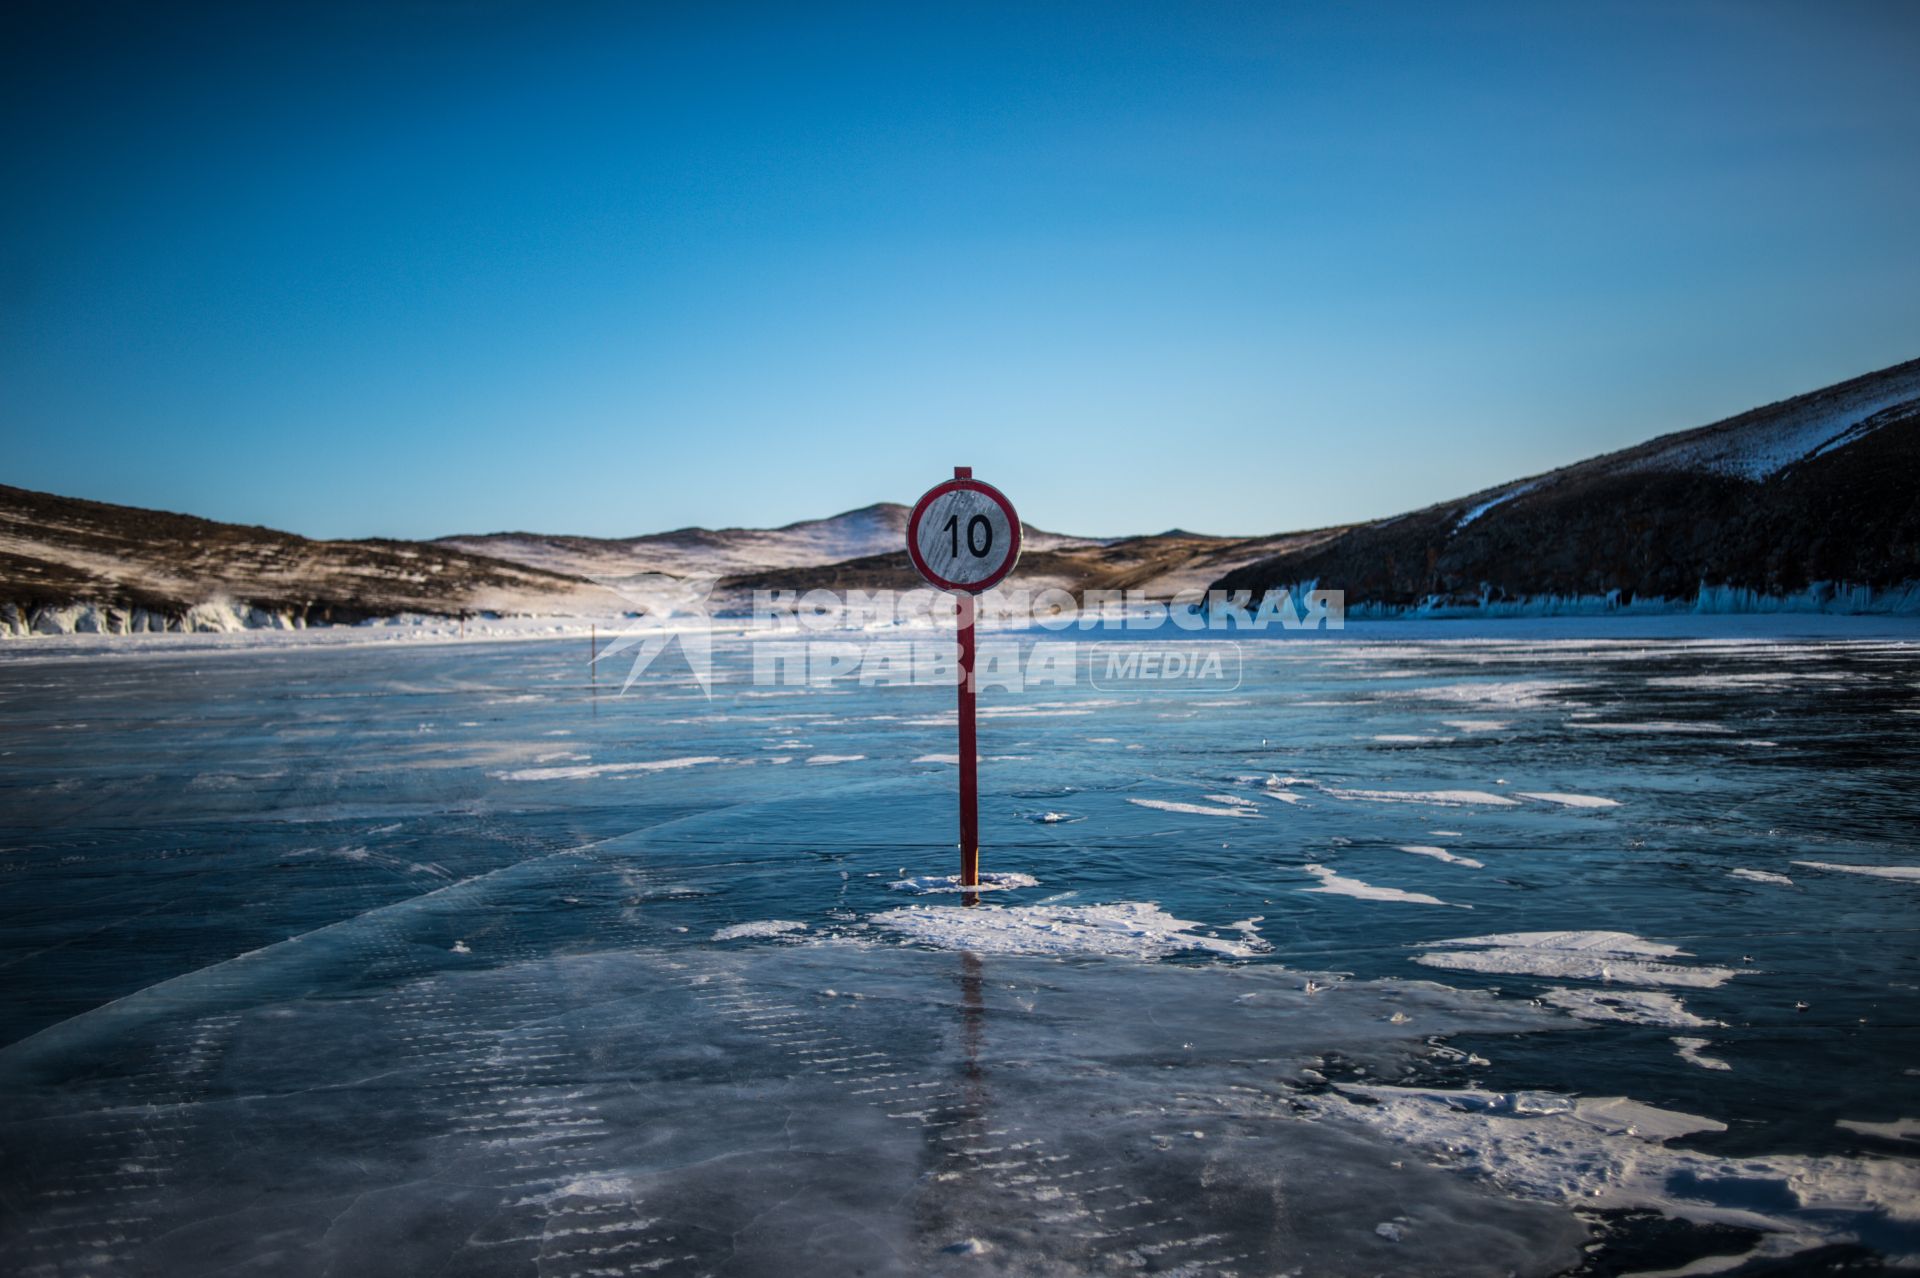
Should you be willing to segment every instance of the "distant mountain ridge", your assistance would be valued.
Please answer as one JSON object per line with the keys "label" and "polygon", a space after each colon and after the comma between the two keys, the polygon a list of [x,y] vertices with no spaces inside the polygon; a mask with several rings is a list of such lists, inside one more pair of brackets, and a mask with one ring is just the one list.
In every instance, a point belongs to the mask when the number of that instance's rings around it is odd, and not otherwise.
{"label": "distant mountain ridge", "polygon": [[[1204,588],[1254,591],[1311,584],[1345,590],[1350,614],[1471,613],[1684,604],[1707,591],[1763,607],[1799,596],[1815,605],[1920,609],[1920,359],[1729,418],[1391,518],[1347,526],[1251,538],[1215,537],[1179,531],[1125,538],[1076,537],[1025,527],[1022,559],[1007,588],[1140,591],[1157,598]],[[906,589],[920,585],[903,549],[907,508],[891,501],[773,529],[695,528],[609,539],[521,532],[455,535],[428,541],[317,541],[285,533],[0,486],[0,634],[336,625],[412,613],[449,617],[483,612],[603,617],[644,607],[631,583],[653,574],[716,580],[715,606],[740,609],[755,589]]]}

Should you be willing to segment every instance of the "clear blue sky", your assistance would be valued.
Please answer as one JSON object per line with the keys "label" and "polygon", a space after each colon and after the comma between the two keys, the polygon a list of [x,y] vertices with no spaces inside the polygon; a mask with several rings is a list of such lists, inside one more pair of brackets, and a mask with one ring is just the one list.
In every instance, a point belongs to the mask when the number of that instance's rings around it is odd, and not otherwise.
{"label": "clear blue sky", "polygon": [[1777,3],[808,5],[463,3],[143,5],[23,0],[0,20],[0,482],[332,536],[420,536],[516,528],[615,536],[688,524],[773,524],[916,494],[961,462],[1000,484],[1034,523],[1075,532],[1272,531],[1391,514],[1920,355],[1920,4]]}

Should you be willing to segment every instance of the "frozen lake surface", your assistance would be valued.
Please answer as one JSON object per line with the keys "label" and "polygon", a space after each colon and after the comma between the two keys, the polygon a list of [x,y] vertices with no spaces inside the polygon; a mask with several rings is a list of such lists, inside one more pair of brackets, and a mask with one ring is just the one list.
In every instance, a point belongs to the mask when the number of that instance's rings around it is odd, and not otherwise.
{"label": "frozen lake surface", "polygon": [[982,694],[983,868],[1005,877],[971,909],[954,892],[951,689],[751,686],[746,643],[720,642],[712,699],[683,678],[647,679],[620,699],[590,687],[582,642],[0,652],[5,822],[0,828],[0,1269],[17,1274],[1483,1274],[1866,1271],[1920,1260],[1920,650],[1900,626],[1678,620],[1623,627],[1411,627],[1245,643],[1242,685],[1217,695],[1054,689]]}

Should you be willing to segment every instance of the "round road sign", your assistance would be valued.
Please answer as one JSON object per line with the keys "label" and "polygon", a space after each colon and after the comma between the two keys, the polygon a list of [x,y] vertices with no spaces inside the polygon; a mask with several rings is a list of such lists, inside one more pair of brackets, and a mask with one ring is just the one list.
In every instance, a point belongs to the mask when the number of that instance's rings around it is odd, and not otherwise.
{"label": "round road sign", "polygon": [[928,582],[943,590],[979,593],[998,583],[1014,568],[1020,550],[1021,526],[1010,500],[992,486],[966,475],[941,483],[921,497],[910,514],[906,531],[907,546],[915,567]]}

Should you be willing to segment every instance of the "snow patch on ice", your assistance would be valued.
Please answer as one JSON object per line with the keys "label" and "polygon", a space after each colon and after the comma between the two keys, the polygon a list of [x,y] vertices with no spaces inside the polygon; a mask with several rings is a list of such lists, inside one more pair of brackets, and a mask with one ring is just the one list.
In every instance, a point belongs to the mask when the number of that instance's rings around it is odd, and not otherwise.
{"label": "snow patch on ice", "polygon": [[986,954],[1067,956],[1088,954],[1151,960],[1186,951],[1200,951],[1231,957],[1248,957],[1270,948],[1256,938],[1228,939],[1194,933],[1200,924],[1170,916],[1154,903],[1123,902],[1090,906],[908,906],[877,914],[872,921],[913,941],[939,948]]}
{"label": "snow patch on ice", "polygon": [[[1415,957],[1421,965],[1478,973],[1532,975],[1561,979],[1615,982],[1629,985],[1717,988],[1741,970],[1703,965],[1684,965],[1656,960],[1691,956],[1677,947],[1610,930],[1507,933],[1420,943],[1428,952]],[[1441,950],[1445,946],[1481,948]]]}
{"label": "snow patch on ice", "polygon": [[766,920],[731,925],[720,929],[713,933],[712,940],[719,941],[748,938],[772,937],[807,930],[808,925],[803,922],[784,920]]}

